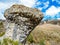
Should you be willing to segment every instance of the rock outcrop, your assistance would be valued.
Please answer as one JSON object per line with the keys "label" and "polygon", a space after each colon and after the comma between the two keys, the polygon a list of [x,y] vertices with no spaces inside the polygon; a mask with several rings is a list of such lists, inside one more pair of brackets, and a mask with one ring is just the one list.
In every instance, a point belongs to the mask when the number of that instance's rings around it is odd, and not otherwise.
{"label": "rock outcrop", "polygon": [[[16,39],[20,41],[18,42],[24,43],[24,42],[33,29],[39,24],[43,17],[42,11],[41,13],[40,10],[34,8],[30,8],[23,5],[19,5],[17,4],[10,7],[10,8],[5,11],[4,15],[7,21],[6,25],[5,29],[6,27],[6,32],[5,36],[8,37],[12,38],[12,39],[16,40]],[[11,31],[12,31],[12,32],[11,33]]]}

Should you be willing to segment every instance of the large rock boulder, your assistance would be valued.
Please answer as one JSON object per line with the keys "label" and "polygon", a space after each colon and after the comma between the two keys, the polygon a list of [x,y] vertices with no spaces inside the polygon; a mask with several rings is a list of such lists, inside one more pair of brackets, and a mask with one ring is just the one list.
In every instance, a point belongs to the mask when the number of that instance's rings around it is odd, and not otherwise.
{"label": "large rock boulder", "polygon": [[[30,33],[40,22],[42,20],[43,16],[42,12],[39,10],[35,8],[30,8],[23,5],[18,5],[18,4],[12,6],[9,9],[6,9],[6,11],[5,11],[4,15],[7,21],[6,26],[8,27],[6,29],[7,30],[7,34],[9,34],[10,33],[10,35],[8,37],[12,37],[12,39],[15,39],[15,40],[18,39],[18,40],[23,43],[23,44],[26,39]],[[12,30],[13,32],[11,32]],[[7,38],[7,35],[6,35]],[[12,25],[12,24],[14,24]],[[11,30],[9,31],[9,30]],[[9,25],[10,25],[10,26]],[[10,32],[11,32],[11,33]]]}

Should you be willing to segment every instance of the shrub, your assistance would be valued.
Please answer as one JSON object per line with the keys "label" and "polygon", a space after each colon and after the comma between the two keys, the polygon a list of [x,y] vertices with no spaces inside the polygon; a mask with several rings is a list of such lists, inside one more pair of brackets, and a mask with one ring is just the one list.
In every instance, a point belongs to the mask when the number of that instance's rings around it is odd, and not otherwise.
{"label": "shrub", "polygon": [[32,34],[30,34],[27,39],[27,40],[29,43],[33,43],[34,42]]}
{"label": "shrub", "polygon": [[1,32],[0,35],[0,37],[4,35],[5,33],[6,32]]}
{"label": "shrub", "polygon": [[43,39],[41,39],[39,44],[41,45],[45,45],[45,42],[44,44],[45,40]]}
{"label": "shrub", "polygon": [[3,22],[0,22],[0,28],[3,27]]}

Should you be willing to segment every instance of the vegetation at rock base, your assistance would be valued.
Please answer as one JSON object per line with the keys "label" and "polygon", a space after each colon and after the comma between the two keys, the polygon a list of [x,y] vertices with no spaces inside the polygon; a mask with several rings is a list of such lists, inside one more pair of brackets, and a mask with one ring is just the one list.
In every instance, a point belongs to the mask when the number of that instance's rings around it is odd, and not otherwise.
{"label": "vegetation at rock base", "polygon": [[0,37],[4,35],[5,34],[5,30],[3,24],[3,22],[0,22]]}
{"label": "vegetation at rock base", "polygon": [[27,39],[27,40],[29,43],[33,43],[34,42],[32,34],[30,34]]}
{"label": "vegetation at rock base", "polygon": [[41,40],[40,40],[39,44],[41,45],[45,45],[44,41],[45,43],[45,40],[43,39]]}
{"label": "vegetation at rock base", "polygon": [[20,43],[17,41],[15,41],[8,38],[6,38],[0,41],[0,45],[18,45]]}
{"label": "vegetation at rock base", "polygon": [[4,35],[5,33],[6,32],[1,32],[0,35],[0,37]]}
{"label": "vegetation at rock base", "polygon": [[[42,25],[38,25],[32,32],[28,37],[27,39],[27,43],[31,44],[34,43],[39,43],[39,45],[60,45],[60,26],[56,25],[48,24],[44,24]],[[13,45],[11,44],[16,45],[18,44],[18,41],[14,41],[8,38],[9,39],[5,39],[1,41],[0,40],[0,45],[4,45],[2,44],[7,45],[9,44]],[[47,27],[48,27],[48,28],[47,29]],[[7,40],[7,41],[6,42],[6,40]],[[8,42],[9,43],[7,43],[7,42]],[[5,44],[5,43],[6,43],[6,44]]]}
{"label": "vegetation at rock base", "polygon": [[[0,41],[0,45],[22,45],[21,43],[19,44],[19,42],[14,40],[12,40],[8,38],[4,38],[4,39]],[[27,39],[30,43],[30,44],[34,43],[32,41],[34,40],[30,39],[33,37],[29,37],[32,35],[29,35],[28,39]],[[44,41],[46,40],[40,40],[39,45],[45,45]]]}
{"label": "vegetation at rock base", "polygon": [[2,30],[4,26],[3,27],[3,22],[0,22],[0,30]]}

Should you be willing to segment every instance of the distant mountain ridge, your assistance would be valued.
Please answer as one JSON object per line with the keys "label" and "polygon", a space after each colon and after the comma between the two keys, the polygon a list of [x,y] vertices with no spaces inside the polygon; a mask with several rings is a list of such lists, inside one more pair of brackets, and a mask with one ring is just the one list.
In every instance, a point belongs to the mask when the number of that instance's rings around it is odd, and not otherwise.
{"label": "distant mountain ridge", "polygon": [[5,22],[7,20],[4,20],[0,19],[0,22]]}
{"label": "distant mountain ridge", "polygon": [[51,24],[60,25],[60,20],[48,20],[44,21],[41,21],[40,25],[41,24],[50,23]]}

